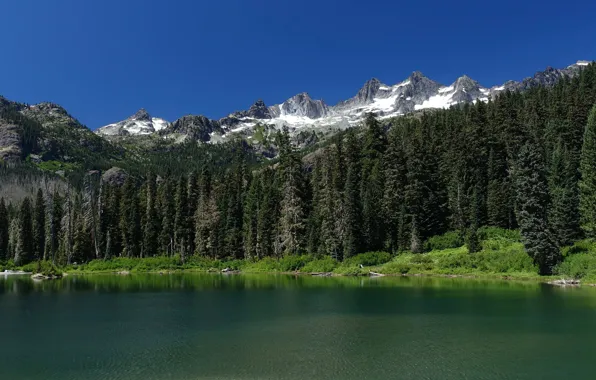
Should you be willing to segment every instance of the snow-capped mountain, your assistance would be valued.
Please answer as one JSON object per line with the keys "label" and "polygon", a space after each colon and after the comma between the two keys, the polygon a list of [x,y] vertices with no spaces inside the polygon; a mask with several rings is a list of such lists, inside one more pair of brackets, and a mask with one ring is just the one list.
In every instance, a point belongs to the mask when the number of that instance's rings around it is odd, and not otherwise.
{"label": "snow-capped mountain", "polygon": [[164,129],[170,124],[166,120],[159,118],[151,117],[147,111],[142,108],[133,115],[125,120],[102,127],[97,130],[96,133],[104,135],[116,136],[137,135],[145,135],[154,133]]}
{"label": "snow-capped mountain", "polygon": [[576,75],[582,67],[591,63],[587,61],[580,61],[563,69],[555,69],[551,67],[519,82],[509,81],[502,85],[489,88],[483,86],[466,75],[462,76],[447,86],[428,78],[418,71],[412,73],[408,78],[394,85],[388,85],[375,78],[369,79],[354,96],[333,106],[329,106],[322,100],[313,99],[305,92],[294,96],[282,103],[267,107],[263,101],[259,100],[247,110],[234,112],[219,120],[208,119],[204,116],[186,116],[169,124],[163,119],[151,118],[146,111],[142,110],[127,120],[100,128],[95,132],[104,135],[140,135],[156,133],[165,137],[176,137],[191,138],[201,141],[218,141],[230,134],[243,134],[249,138],[257,125],[270,126],[277,129],[285,125],[295,131],[328,127],[343,129],[360,123],[368,112],[382,119],[399,116],[420,110],[448,108],[458,104],[486,101],[503,91],[523,91],[539,85],[551,86],[563,77]]}

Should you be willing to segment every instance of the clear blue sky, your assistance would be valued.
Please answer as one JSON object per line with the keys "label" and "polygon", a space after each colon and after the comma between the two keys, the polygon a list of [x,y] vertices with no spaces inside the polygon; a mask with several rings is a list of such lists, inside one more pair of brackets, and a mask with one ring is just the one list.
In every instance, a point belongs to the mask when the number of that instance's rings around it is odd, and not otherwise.
{"label": "clear blue sky", "polygon": [[185,114],[203,114],[212,118],[222,117],[235,110],[246,109],[260,97],[270,106],[304,91],[331,104],[354,95],[366,80],[374,76],[389,84],[397,83],[416,70],[447,85],[464,73],[488,87],[512,79],[520,79],[548,66],[563,67],[580,59],[596,60],[596,4],[593,0],[573,1],[502,0],[498,1],[435,1],[321,0],[315,1],[219,0],[3,0],[0,13],[0,34],[2,38],[2,53],[0,57],[0,93],[10,99],[25,102],[53,101],[62,105],[91,129],[126,118],[143,106],[153,115],[173,120]]}

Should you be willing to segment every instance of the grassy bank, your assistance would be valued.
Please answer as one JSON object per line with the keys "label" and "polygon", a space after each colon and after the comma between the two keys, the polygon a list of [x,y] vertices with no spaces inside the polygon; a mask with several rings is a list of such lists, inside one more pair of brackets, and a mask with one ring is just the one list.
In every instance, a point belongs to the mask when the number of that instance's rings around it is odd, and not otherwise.
{"label": "grassy bank", "polygon": [[[526,279],[548,279],[538,275],[538,270],[524,250],[518,232],[491,228],[485,228],[480,231],[482,250],[476,253],[469,253],[458,233],[450,233],[430,239],[426,245],[428,252],[420,254],[405,252],[395,255],[384,252],[370,252],[357,255],[340,262],[330,257],[319,257],[312,255],[300,255],[277,258],[265,258],[258,260],[216,260],[193,256],[183,262],[179,256],[166,257],[134,258],[119,257],[108,260],[94,260],[85,264],[68,266],[59,270],[71,273],[157,272],[184,271],[218,272],[225,268],[250,273],[285,273],[289,272],[312,273],[328,273],[351,276],[366,275],[373,272],[389,275],[444,275]],[[560,277],[581,279],[585,283],[596,283],[596,243],[585,240],[563,249],[564,260],[557,268],[555,276]],[[33,263],[17,268],[9,262],[0,266],[0,270],[9,269],[20,269],[30,272],[56,270],[48,263]]]}

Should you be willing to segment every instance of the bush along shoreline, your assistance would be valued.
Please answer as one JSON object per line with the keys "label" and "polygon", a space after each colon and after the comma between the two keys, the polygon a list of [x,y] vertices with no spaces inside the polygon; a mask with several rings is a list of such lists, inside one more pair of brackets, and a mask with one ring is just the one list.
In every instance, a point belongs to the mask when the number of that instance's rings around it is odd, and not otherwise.
{"label": "bush along shoreline", "polygon": [[589,240],[583,240],[562,249],[563,261],[556,267],[553,276],[543,276],[539,274],[539,269],[525,251],[518,231],[487,227],[478,230],[480,248],[479,252],[470,252],[464,243],[465,237],[462,233],[452,232],[429,239],[425,246],[427,252],[421,253],[402,252],[394,256],[386,252],[372,252],[362,253],[340,261],[328,256],[302,255],[290,255],[278,258],[268,257],[250,260],[228,260],[192,256],[183,261],[180,255],[139,258],[116,257],[108,259],[94,260],[84,264],[74,264],[59,268],[48,262],[35,262],[17,268],[11,261],[0,266],[1,270],[21,270],[25,272],[59,274],[65,273],[72,274],[117,273],[121,274],[158,272],[165,273],[175,272],[272,273],[287,273],[341,276],[407,276],[416,275],[462,277],[488,277],[504,279],[549,281],[562,278],[568,283],[572,280],[580,280],[585,284],[596,283],[596,242]]}

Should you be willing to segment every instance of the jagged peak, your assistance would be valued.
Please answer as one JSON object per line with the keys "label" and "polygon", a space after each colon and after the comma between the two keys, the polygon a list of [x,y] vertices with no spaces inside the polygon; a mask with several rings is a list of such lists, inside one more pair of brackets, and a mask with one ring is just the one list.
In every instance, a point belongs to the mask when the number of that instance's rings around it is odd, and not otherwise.
{"label": "jagged peak", "polygon": [[465,87],[463,88],[470,87],[474,87],[479,86],[479,83],[473,79],[466,75],[463,75],[457,79],[455,83],[456,88],[457,87]]}
{"label": "jagged peak", "polygon": [[146,120],[150,121],[151,120],[151,116],[147,111],[145,108],[140,108],[135,114],[128,118],[130,120]]}
{"label": "jagged peak", "polygon": [[266,106],[265,102],[261,99],[258,99],[253,105],[251,108],[254,107],[266,107]]}
{"label": "jagged peak", "polygon": [[420,71],[414,71],[409,77],[408,79],[413,80],[419,80],[427,77]]}

